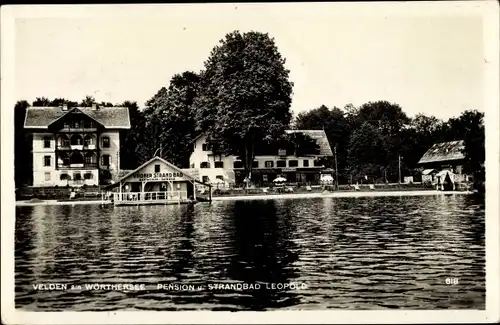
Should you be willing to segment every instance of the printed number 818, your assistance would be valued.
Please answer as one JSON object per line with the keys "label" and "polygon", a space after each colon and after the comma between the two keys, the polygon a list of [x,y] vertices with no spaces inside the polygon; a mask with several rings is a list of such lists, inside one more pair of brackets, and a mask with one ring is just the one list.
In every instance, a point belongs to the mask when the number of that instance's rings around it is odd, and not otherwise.
{"label": "printed number 818", "polygon": [[455,285],[459,283],[459,282],[458,278],[446,278],[445,283],[449,285]]}

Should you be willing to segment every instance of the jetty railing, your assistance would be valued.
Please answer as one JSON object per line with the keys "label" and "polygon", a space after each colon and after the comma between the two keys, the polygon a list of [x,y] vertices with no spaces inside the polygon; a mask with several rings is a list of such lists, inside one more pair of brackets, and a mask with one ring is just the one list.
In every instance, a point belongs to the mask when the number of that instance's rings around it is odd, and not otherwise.
{"label": "jetty railing", "polygon": [[154,201],[179,201],[183,199],[183,198],[187,198],[187,191],[160,191],[156,192],[136,192],[114,193],[114,201],[149,201],[147,202]]}

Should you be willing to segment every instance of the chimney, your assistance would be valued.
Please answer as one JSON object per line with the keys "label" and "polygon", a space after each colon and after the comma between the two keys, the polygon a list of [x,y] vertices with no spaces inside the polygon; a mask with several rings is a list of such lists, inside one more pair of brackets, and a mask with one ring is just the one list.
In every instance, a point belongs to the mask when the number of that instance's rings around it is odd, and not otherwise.
{"label": "chimney", "polygon": [[97,104],[95,103],[93,103],[92,106],[92,110],[98,110],[99,109]]}
{"label": "chimney", "polygon": [[63,104],[62,106],[62,110],[65,111],[69,110],[68,109],[68,105],[67,104]]}

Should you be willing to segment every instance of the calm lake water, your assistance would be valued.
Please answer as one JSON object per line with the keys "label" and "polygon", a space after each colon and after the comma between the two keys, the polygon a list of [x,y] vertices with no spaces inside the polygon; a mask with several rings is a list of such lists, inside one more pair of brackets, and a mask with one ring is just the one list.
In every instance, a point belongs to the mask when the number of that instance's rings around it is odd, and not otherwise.
{"label": "calm lake water", "polygon": [[[404,197],[330,198],[253,201],[221,201],[194,205],[119,207],[90,205],[17,207],[15,246],[16,307],[36,311],[183,310],[264,310],[287,309],[379,309],[394,308],[417,309],[485,309],[485,278],[484,199],[466,195],[438,195],[432,196]],[[119,284],[145,284],[145,290],[85,290],[85,284]],[[34,290],[36,284],[58,284],[81,285],[83,289],[51,290]],[[213,287],[227,284],[254,285],[254,289],[222,288]],[[166,289],[157,289],[157,283],[173,285]],[[280,288],[285,283],[295,283],[298,287]],[[196,291],[179,285],[195,285]]]}

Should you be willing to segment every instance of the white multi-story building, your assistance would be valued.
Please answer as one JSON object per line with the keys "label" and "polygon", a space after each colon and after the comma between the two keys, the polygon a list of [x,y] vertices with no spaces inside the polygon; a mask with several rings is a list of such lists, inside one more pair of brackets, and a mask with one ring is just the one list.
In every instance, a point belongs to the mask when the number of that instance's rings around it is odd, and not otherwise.
{"label": "white multi-story building", "polygon": [[65,106],[61,107],[30,107],[27,111],[24,126],[25,130],[33,135],[32,151],[33,155],[33,187],[98,185],[108,182],[119,173],[120,159],[120,139],[119,130],[130,129],[130,120],[128,107],[109,107],[99,108],[96,104],[93,107],[77,107],[69,109]]}
{"label": "white multi-story building", "polygon": [[[276,177],[280,176],[284,177],[290,182],[315,184],[320,182],[320,175],[323,173],[331,173],[331,166],[324,166],[320,158],[333,156],[332,150],[324,130],[286,130],[287,133],[299,132],[308,135],[318,143],[320,149],[318,154],[302,156],[287,155],[286,150],[278,150],[275,155],[264,155],[256,156],[253,162],[252,173],[252,182],[259,184],[271,183]],[[205,183],[214,183],[216,179],[221,179],[230,184],[239,183],[243,182],[245,177],[244,172],[243,163],[234,156],[226,156],[215,153],[211,150],[210,145],[206,141],[206,136],[200,135],[193,142],[192,152],[190,158],[190,166],[189,173],[198,180]]]}

